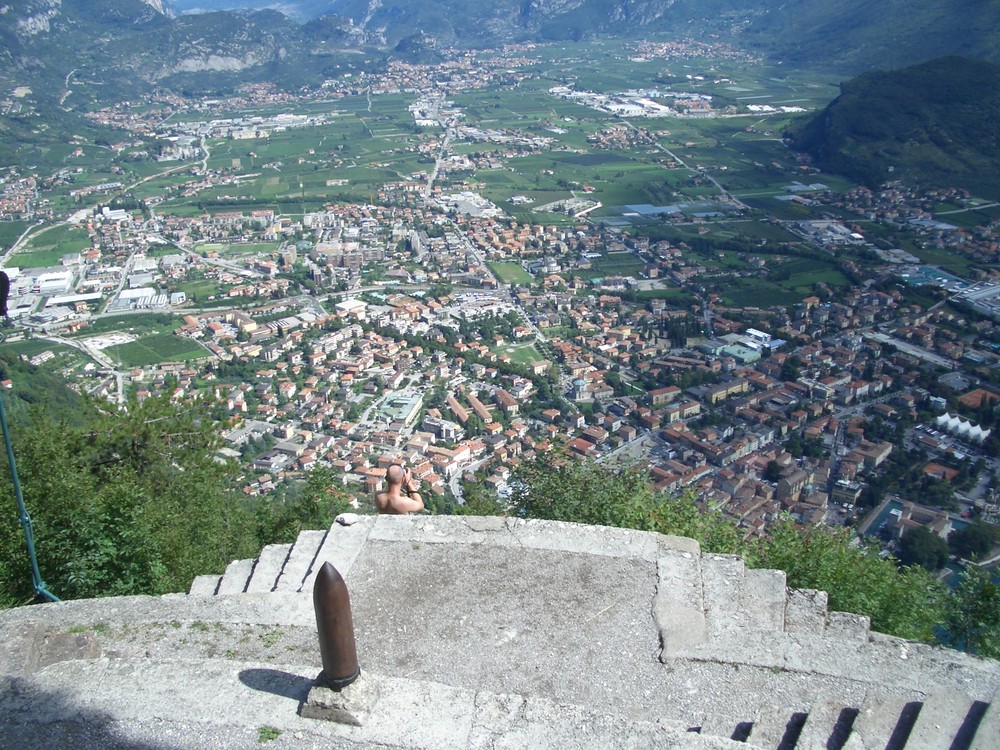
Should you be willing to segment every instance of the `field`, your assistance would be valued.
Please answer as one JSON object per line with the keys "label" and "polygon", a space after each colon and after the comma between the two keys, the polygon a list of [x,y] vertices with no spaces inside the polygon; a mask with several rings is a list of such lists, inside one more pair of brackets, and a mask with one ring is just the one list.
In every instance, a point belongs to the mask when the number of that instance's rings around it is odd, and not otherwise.
{"label": "field", "polygon": [[5,249],[11,246],[24,231],[31,225],[29,222],[15,221],[4,221],[0,223],[0,248]]}
{"label": "field", "polygon": [[641,277],[645,267],[644,263],[631,252],[609,253],[593,260],[591,269],[588,273],[589,278],[594,278],[612,276],[628,276]]}
{"label": "field", "polygon": [[0,351],[8,355],[15,355],[29,359],[44,352],[52,352],[55,356],[40,364],[41,368],[48,371],[61,371],[65,372],[79,369],[84,365],[92,362],[91,358],[75,348],[43,339],[28,339],[21,341],[0,343]]}
{"label": "field", "polygon": [[204,302],[208,297],[219,294],[223,288],[219,283],[211,280],[198,279],[181,282],[177,286],[177,291],[184,292],[192,302]]}
{"label": "field", "polygon": [[14,265],[24,268],[33,268],[57,266],[64,255],[75,253],[90,247],[91,242],[85,230],[65,225],[59,225],[37,232],[29,240],[22,251],[16,254]]}
{"label": "field", "polygon": [[137,336],[143,336],[160,333],[170,333],[176,328],[183,324],[180,318],[168,314],[150,313],[143,314],[110,316],[92,320],[89,326],[74,334],[74,338],[83,338],[104,333],[126,331]]}
{"label": "field", "polygon": [[824,285],[832,290],[849,287],[850,281],[833,264],[809,259],[796,258],[775,264],[767,278],[730,278],[723,284],[710,287],[720,295],[730,305],[764,307],[797,304],[805,297],[819,293]]}
{"label": "field", "polygon": [[530,285],[533,281],[533,277],[529,274],[517,263],[490,263],[489,266],[494,273],[503,283],[523,285]]}
{"label": "field", "polygon": [[169,334],[153,334],[129,343],[111,347],[104,350],[107,355],[115,359],[125,367],[138,367],[156,364],[167,361],[186,361],[207,357],[209,353],[201,344],[190,339]]}
{"label": "field", "polygon": [[218,244],[220,243],[205,243],[197,245],[194,249],[200,253],[209,252],[213,252],[217,253],[221,256],[231,258],[243,256],[255,256],[255,255],[272,253],[277,250],[278,243],[249,243]]}
{"label": "field", "polygon": [[509,356],[514,364],[526,365],[544,358],[542,354],[536,349],[534,345],[529,343],[522,345],[513,345],[501,346],[494,349],[494,354]]}

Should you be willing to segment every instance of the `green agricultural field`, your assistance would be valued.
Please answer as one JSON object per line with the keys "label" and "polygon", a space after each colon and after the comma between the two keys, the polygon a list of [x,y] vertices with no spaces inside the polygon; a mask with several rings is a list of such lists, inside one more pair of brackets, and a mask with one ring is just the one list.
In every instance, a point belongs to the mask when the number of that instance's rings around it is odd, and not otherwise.
{"label": "green agricultural field", "polygon": [[24,251],[17,253],[14,264],[23,268],[35,268],[59,265],[61,258],[65,255],[78,252],[87,248],[91,247],[91,241],[85,229],[65,225],[58,225],[49,229],[38,232],[32,236],[26,244]]}
{"label": "green agricultural field", "polygon": [[9,248],[18,238],[31,224],[30,222],[14,221],[4,221],[0,223],[0,248]]}
{"label": "green agricultural field", "polygon": [[107,355],[117,360],[125,367],[141,367],[168,361],[182,361],[198,359],[208,356],[208,351],[199,343],[190,339],[169,334],[156,334],[150,336],[146,336],[130,343],[111,347],[104,350]]}
{"label": "green agricultural field", "polygon": [[784,193],[770,193],[766,194],[756,193],[750,195],[736,192],[735,196],[748,206],[759,210],[779,220],[796,221],[806,221],[820,218],[826,207],[821,206],[811,207],[792,201],[778,200],[776,195],[788,195]]}
{"label": "green agricultural field", "polygon": [[277,250],[278,244],[269,242],[267,243],[243,243],[226,245],[220,252],[221,255],[228,256],[241,256],[265,254],[272,253]]}
{"label": "green agricultural field", "polygon": [[823,284],[835,290],[850,287],[850,280],[832,263],[806,258],[794,258],[780,262],[773,255],[768,264],[769,274],[766,279],[740,278],[727,279],[725,283],[708,286],[730,304],[738,306],[750,306],[765,307],[773,305],[786,305],[798,303],[805,297],[817,293]]}
{"label": "green agricultural field", "polygon": [[167,244],[157,244],[155,245],[150,245],[147,251],[147,255],[152,258],[159,258],[172,255],[183,254],[183,251],[173,245]]}
{"label": "green agricultural field", "polygon": [[3,342],[0,346],[0,350],[6,353],[29,358],[33,357],[46,351],[51,351],[57,354],[64,354],[68,352],[74,352],[79,351],[69,347],[42,339],[26,339],[26,340],[14,342]]}
{"label": "green agricultural field", "polygon": [[941,205],[936,208],[935,219],[946,223],[965,228],[973,228],[986,225],[1000,219],[1000,206],[987,203],[986,207],[968,210],[954,206]]}
{"label": "green agricultural field", "polygon": [[532,276],[527,272],[518,263],[510,262],[508,263],[489,263],[489,267],[500,280],[504,283],[510,284],[512,283],[524,286],[529,285],[535,281]]}
{"label": "green agricultural field", "polygon": [[920,258],[923,263],[937,266],[948,272],[968,279],[972,274],[971,268],[976,265],[976,262],[958,254],[921,247],[916,247],[910,250],[913,254]]}
{"label": "green agricultural field", "polygon": [[68,373],[81,371],[84,366],[90,364],[96,364],[90,357],[80,350],[58,343],[42,339],[28,339],[23,341],[0,343],[0,352],[29,359],[45,352],[50,352],[55,356],[39,364],[40,368],[48,372],[57,372],[64,376]]}

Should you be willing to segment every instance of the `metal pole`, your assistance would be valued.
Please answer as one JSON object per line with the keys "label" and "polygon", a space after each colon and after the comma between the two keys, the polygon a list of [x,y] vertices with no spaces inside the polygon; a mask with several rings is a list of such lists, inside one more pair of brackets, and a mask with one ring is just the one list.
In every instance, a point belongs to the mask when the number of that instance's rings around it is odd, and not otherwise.
{"label": "metal pole", "polygon": [[36,595],[44,597],[54,602],[62,601],[57,597],[48,591],[39,571],[34,547],[33,532],[30,517],[25,506],[17,473],[14,455],[5,413],[4,399],[0,396],[0,420],[17,503],[19,512],[19,519],[23,529],[32,572],[32,584]]}

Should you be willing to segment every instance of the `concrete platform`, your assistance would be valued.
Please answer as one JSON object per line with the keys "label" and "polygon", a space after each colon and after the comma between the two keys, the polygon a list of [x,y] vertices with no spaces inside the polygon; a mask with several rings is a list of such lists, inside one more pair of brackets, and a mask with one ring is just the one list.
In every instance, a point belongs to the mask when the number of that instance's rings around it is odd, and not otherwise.
{"label": "concrete platform", "polygon": [[[909,750],[934,748],[935,737],[948,736],[951,748],[990,747],[996,712],[988,710],[1000,685],[999,663],[871,633],[864,618],[826,611],[825,595],[785,590],[780,574],[746,571],[740,559],[703,555],[692,540],[624,530],[508,518],[366,517],[302,539],[308,554],[287,553],[288,576],[268,568],[268,579],[283,584],[268,592],[223,593],[244,585],[218,586],[219,593],[119,598],[38,605],[0,613],[0,736],[13,747],[243,748],[270,747],[596,747],[796,747],[883,747],[907,726]],[[363,676],[379,685],[379,699],[363,727],[348,727],[298,716],[320,662],[310,588],[316,571],[326,559],[335,563],[348,584]],[[229,566],[242,577],[255,560]]]}

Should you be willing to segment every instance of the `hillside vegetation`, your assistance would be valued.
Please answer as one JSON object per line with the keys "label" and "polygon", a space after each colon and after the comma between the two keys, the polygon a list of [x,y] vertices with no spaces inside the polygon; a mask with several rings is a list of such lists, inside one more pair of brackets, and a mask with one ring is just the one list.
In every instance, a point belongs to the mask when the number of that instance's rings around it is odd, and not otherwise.
{"label": "hillside vegetation", "polygon": [[[343,494],[333,489],[330,471],[316,471],[295,486],[288,495],[276,498],[247,498],[238,490],[239,464],[217,457],[221,441],[209,404],[176,405],[163,397],[131,402],[121,409],[80,398],[40,371],[0,357],[0,371],[15,378],[15,390],[3,393],[22,493],[32,521],[40,573],[50,592],[63,599],[186,591],[195,575],[223,571],[229,560],[256,555],[264,544],[293,541],[301,529],[327,527],[336,515],[349,507]],[[0,478],[0,608],[23,604],[33,600],[31,574],[16,505],[12,476],[4,453]]]}
{"label": "hillside vegetation", "polygon": [[840,96],[825,109],[789,133],[793,148],[810,153],[819,167],[873,186],[894,179],[935,187],[957,186],[992,194],[997,192],[996,174],[1000,166],[1000,65],[957,57],[945,57],[897,71],[868,73],[842,84]]}

